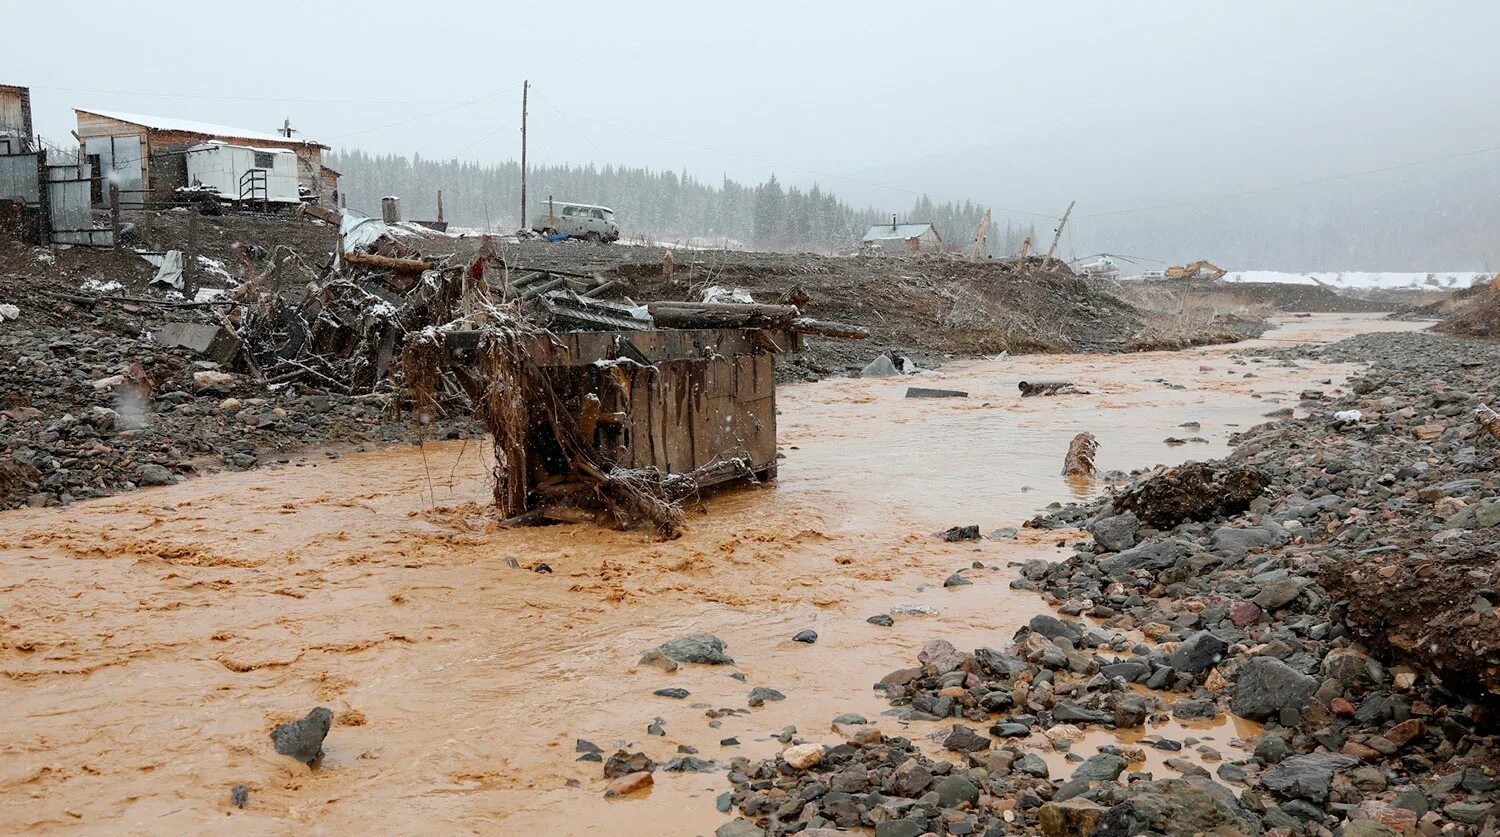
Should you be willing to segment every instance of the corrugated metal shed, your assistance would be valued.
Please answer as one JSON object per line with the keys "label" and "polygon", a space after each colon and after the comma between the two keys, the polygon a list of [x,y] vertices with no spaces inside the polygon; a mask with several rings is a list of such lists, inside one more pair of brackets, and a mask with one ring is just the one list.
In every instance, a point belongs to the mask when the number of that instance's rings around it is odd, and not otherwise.
{"label": "corrugated metal shed", "polygon": [[895,225],[885,224],[872,226],[864,236],[862,240],[866,242],[885,240],[907,240],[920,237],[929,231],[936,235],[931,223],[904,223]]}

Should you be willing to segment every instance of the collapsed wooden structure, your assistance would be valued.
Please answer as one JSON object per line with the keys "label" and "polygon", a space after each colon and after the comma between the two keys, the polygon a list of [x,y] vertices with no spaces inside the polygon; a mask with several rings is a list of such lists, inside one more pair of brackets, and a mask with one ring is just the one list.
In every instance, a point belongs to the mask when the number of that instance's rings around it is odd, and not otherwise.
{"label": "collapsed wooden structure", "polygon": [[[683,328],[632,328],[604,331],[551,331],[514,319],[493,319],[487,327],[469,330],[432,330],[408,341],[403,361],[408,383],[420,404],[436,383],[432,370],[439,366],[457,381],[495,441],[494,498],[503,516],[520,522],[591,520],[624,528],[649,526],[668,538],[681,531],[681,502],[706,487],[734,480],[771,480],[777,472],[775,354],[801,350],[804,329],[857,337],[864,333],[857,327],[802,321],[791,306],[709,306],[697,303],[673,303]],[[707,322],[725,327],[692,327]]]}

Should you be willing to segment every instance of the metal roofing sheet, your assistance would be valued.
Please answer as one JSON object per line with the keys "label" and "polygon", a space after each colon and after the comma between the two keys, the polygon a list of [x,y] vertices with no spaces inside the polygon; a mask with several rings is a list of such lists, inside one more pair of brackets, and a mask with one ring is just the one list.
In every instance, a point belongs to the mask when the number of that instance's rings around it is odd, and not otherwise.
{"label": "metal roofing sheet", "polygon": [[871,226],[862,240],[867,241],[890,239],[898,239],[905,240],[920,236],[933,226],[929,223],[908,223],[895,225],[885,224]]}
{"label": "metal roofing sheet", "polygon": [[112,111],[78,108],[79,111],[160,130],[177,131],[235,138],[285,143],[301,141],[277,134],[191,120]]}

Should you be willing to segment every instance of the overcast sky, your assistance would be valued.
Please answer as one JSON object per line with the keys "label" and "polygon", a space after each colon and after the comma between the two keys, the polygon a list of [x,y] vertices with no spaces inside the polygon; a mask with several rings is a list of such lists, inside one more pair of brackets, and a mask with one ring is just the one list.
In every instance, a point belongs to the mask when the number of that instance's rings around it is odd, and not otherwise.
{"label": "overcast sky", "polygon": [[[787,183],[820,183],[856,202],[904,208],[917,192],[1054,215],[1076,197],[1080,215],[1316,178],[1500,145],[1500,62],[1493,59],[1500,3],[1384,0],[1256,0],[1252,2],[828,2],[453,3],[439,0],[228,4],[155,1],[138,13],[91,13],[85,8],[0,0],[5,16],[0,82],[31,84],[38,130],[52,141],[67,141],[74,106],[174,116],[271,131],[286,117],[307,136],[336,147],[498,161],[518,155],[521,80],[531,79],[531,159],[540,162],[601,162],[681,169],[706,178],[760,179],[773,170]],[[1496,166],[1500,153],[1466,158],[1465,165]],[[64,17],[67,31],[46,39],[21,34],[56,30]]]}

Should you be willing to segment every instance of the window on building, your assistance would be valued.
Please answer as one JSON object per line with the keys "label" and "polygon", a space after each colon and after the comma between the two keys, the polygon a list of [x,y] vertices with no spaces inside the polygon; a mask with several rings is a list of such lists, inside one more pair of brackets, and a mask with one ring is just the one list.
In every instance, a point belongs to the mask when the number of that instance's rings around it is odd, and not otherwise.
{"label": "window on building", "polygon": [[254,154],[254,164],[256,168],[273,169],[275,157],[274,153],[268,152],[256,151]]}

